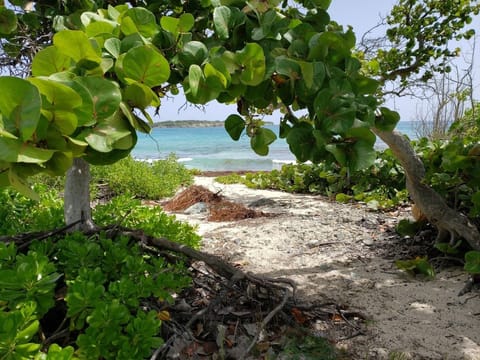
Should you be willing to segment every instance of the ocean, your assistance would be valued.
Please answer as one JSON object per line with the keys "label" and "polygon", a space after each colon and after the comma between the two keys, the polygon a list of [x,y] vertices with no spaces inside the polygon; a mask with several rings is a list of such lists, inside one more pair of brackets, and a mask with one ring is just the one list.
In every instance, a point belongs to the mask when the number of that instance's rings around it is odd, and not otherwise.
{"label": "ocean", "polygon": [[[132,156],[137,160],[152,161],[165,158],[171,154],[175,154],[179,162],[184,163],[187,168],[193,168],[205,171],[238,171],[242,170],[255,171],[267,171],[281,168],[282,164],[295,162],[295,158],[290,152],[285,139],[278,138],[270,147],[269,155],[265,156],[256,155],[250,147],[250,139],[245,135],[237,141],[232,140],[223,127],[210,127],[206,128],[154,128],[150,134],[139,134],[137,145],[132,152]],[[410,121],[403,121],[398,124],[397,129],[411,138],[415,139],[415,123]],[[383,142],[377,140],[376,147],[380,149],[386,147]],[[272,125],[268,127],[278,134],[278,125]]]}

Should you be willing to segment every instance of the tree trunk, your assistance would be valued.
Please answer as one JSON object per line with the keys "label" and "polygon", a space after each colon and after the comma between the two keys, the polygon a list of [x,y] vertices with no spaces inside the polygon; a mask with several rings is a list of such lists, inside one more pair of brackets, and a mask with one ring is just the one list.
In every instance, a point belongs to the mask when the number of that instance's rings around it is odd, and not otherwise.
{"label": "tree trunk", "polygon": [[78,224],[72,227],[72,231],[79,230],[85,231],[94,229],[95,227],[91,217],[90,196],[90,191],[89,187],[90,181],[90,171],[89,164],[82,159],[76,158],[73,162],[72,166],[68,171],[66,175],[65,191],[64,196],[64,217],[67,226],[75,222],[80,221]]}
{"label": "tree trunk", "polygon": [[395,157],[399,160],[405,171],[406,177],[406,185],[412,200],[429,221],[439,230],[437,241],[443,242],[449,237],[450,242],[453,244],[454,239],[459,237],[465,239],[474,250],[480,250],[480,233],[476,226],[470,222],[466,216],[449,207],[441,196],[430,187],[423,182],[425,174],[425,169],[423,163],[416,154],[409,141],[400,133],[396,131],[382,131],[378,129],[373,129],[374,133],[382,139],[391,149]]}

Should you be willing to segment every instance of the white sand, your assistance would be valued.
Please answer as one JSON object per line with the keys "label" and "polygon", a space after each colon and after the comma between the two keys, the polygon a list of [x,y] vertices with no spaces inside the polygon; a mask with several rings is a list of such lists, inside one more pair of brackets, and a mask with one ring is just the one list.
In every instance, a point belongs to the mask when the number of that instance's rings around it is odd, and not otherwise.
{"label": "white sand", "polygon": [[[177,214],[179,219],[198,225],[198,231],[203,237],[203,250],[217,254],[247,270],[274,277],[289,277],[297,282],[302,297],[309,299],[330,299],[353,310],[357,310],[369,318],[366,334],[349,340],[337,342],[338,347],[346,347],[355,359],[480,359],[480,297],[478,291],[459,297],[458,293],[463,287],[467,277],[460,267],[440,271],[432,282],[412,278],[397,270],[386,247],[398,237],[390,230],[398,220],[399,213],[385,214],[372,212],[360,205],[344,205],[331,202],[322,197],[289,194],[275,191],[252,190],[242,185],[224,185],[214,182],[213,178],[197,177],[195,182],[223,195],[230,200],[248,205],[260,199],[266,205],[255,208],[262,211],[281,214],[277,217],[259,218],[232,222],[214,223],[205,221],[206,214],[191,215]],[[337,340],[334,333],[327,333],[333,341]],[[397,352],[404,356],[393,357]]]}

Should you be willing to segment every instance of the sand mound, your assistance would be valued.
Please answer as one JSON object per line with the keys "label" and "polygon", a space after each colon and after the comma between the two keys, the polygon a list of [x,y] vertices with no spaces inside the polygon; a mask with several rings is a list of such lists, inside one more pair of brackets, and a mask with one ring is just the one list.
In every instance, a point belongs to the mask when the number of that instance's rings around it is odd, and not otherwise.
{"label": "sand mound", "polygon": [[193,185],[181,192],[165,203],[163,205],[164,210],[174,212],[182,212],[197,203],[202,202],[206,204],[209,212],[208,221],[222,222],[225,221],[233,221],[268,216],[268,214],[250,209],[241,204],[230,201],[224,199],[224,197],[207,189],[203,186]]}

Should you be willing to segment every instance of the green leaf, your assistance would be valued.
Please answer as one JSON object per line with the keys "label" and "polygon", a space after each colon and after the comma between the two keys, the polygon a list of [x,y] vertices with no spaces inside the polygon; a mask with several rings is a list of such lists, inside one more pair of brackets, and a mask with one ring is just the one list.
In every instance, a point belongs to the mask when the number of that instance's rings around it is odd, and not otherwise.
{"label": "green leaf", "polygon": [[227,132],[233,140],[238,141],[241,135],[245,129],[245,122],[243,118],[238,115],[234,114],[230,115],[229,115],[225,121],[224,125]]}
{"label": "green leaf", "polygon": [[397,260],[395,263],[397,267],[401,270],[403,270],[412,275],[420,274],[424,275],[429,279],[435,278],[435,273],[433,268],[426,257],[418,257],[412,260]]}
{"label": "green leaf", "polygon": [[160,20],[160,24],[162,28],[163,29],[168,32],[172,33],[175,37],[178,35],[178,29],[180,20],[177,18],[169,16],[162,16]]}
{"label": "green leaf", "polygon": [[464,268],[468,273],[476,275],[476,274],[480,274],[480,251],[470,251],[465,254],[465,263]]}
{"label": "green leaf", "polygon": [[[126,137],[130,137],[130,149],[134,144],[134,135],[131,133],[135,133],[128,121],[121,112],[119,112],[109,118],[103,120],[96,126],[92,129],[88,129],[88,133],[85,137],[85,141],[95,150],[99,152],[104,153],[117,149],[116,142]],[[125,146],[122,141],[122,149],[123,151]]]}
{"label": "green leaf", "polygon": [[8,177],[10,185],[16,190],[23,195],[34,200],[39,201],[40,201],[38,194],[34,192],[22,177],[18,176],[19,175],[15,172],[14,168],[10,168],[8,173]]}
{"label": "green leaf", "polygon": [[95,77],[79,77],[74,80],[84,87],[89,93],[93,103],[94,111],[93,118],[98,122],[111,117],[118,109],[122,99],[122,95],[118,84],[112,81],[103,78]]}
{"label": "green leaf", "polygon": [[116,59],[120,56],[121,50],[121,41],[117,38],[110,38],[105,41],[104,46],[107,51]]}
{"label": "green leaf", "polygon": [[266,156],[269,152],[269,145],[277,139],[276,135],[272,130],[264,128],[258,128],[254,134],[251,139],[251,146],[254,151],[259,155]]}
{"label": "green leaf", "polygon": [[78,119],[74,111],[74,110],[82,105],[82,99],[79,94],[69,87],[59,82],[43,78],[30,78],[29,81],[33,83],[40,91],[46,101],[44,101],[43,108],[49,113],[48,117],[63,134],[68,135],[72,134],[76,129],[78,125]]}
{"label": "green leaf", "polygon": [[402,236],[408,236],[413,237],[421,228],[421,224],[418,222],[412,221],[408,219],[401,219],[396,226],[396,232]]}
{"label": "green leaf", "polygon": [[338,163],[343,166],[348,166],[348,158],[345,147],[345,144],[329,144],[325,146],[325,149],[333,155]]}
{"label": "green leaf", "polygon": [[[300,64],[296,61],[292,59],[282,56],[275,58],[275,67],[277,74],[284,75],[288,77],[293,80],[299,79],[301,74],[301,68]],[[312,73],[313,75],[313,70]]]}
{"label": "green leaf", "polygon": [[208,56],[208,50],[206,46],[202,42],[196,41],[190,41],[185,44],[180,52],[179,51],[178,57],[183,66],[187,68],[194,64],[201,65]]}
{"label": "green leaf", "polygon": [[222,39],[229,39],[229,24],[231,15],[231,11],[229,7],[225,6],[219,6],[214,9],[213,18],[216,34]]}
{"label": "green leaf", "polygon": [[[121,28],[122,32],[126,35],[130,35],[138,31],[142,36],[148,37],[152,37],[158,32],[158,28],[154,14],[148,10],[142,7],[134,7],[127,10],[123,15],[121,19]],[[127,20],[129,19],[131,23]],[[133,27],[131,26],[133,23]]]}
{"label": "green leaf", "polygon": [[35,76],[50,76],[50,75],[68,70],[72,64],[72,59],[68,56],[59,51],[58,47],[50,46],[38,52],[33,59],[32,64],[32,75]]}
{"label": "green leaf", "polygon": [[296,124],[289,130],[286,139],[290,149],[292,152],[300,162],[304,162],[310,160],[312,156],[312,151],[316,146],[316,140],[312,133],[314,128],[309,124],[302,122],[303,123]]}
{"label": "green leaf", "polygon": [[2,116],[4,129],[14,135],[18,135],[25,141],[31,139],[38,125],[41,107],[41,98],[38,89],[27,81],[19,78],[11,77],[0,77],[0,112]]}
{"label": "green leaf", "polygon": [[0,6],[0,33],[3,34],[10,34],[14,32],[17,28],[17,19],[16,15],[14,11],[2,6],[1,8]]}
{"label": "green leaf", "polygon": [[400,120],[400,115],[396,112],[389,109],[385,107],[381,107],[379,108],[381,115],[376,117],[375,124],[375,128],[376,126],[379,130],[386,131],[393,131]]}
{"label": "green leaf", "polygon": [[306,85],[310,89],[317,89],[321,87],[325,78],[325,72],[326,74],[325,65],[321,62],[313,62],[297,61],[300,66],[302,75],[302,78]]}
{"label": "green leaf", "polygon": [[348,157],[349,168],[353,171],[357,171],[365,169],[369,167],[374,164],[377,155],[373,145],[368,141],[362,140],[358,140],[353,146],[353,153]]}
{"label": "green leaf", "polygon": [[142,109],[146,108],[149,106],[159,106],[160,102],[157,95],[147,86],[143,84],[137,82],[127,86],[124,91],[124,100],[132,107],[136,107]]}
{"label": "green leaf", "polygon": [[98,52],[93,47],[88,37],[83,31],[75,30],[64,30],[55,34],[53,38],[53,42],[60,52],[70,57],[78,63],[81,61],[88,62],[99,65],[101,62],[101,58]]}
{"label": "green leaf", "polygon": [[236,52],[236,58],[238,62],[242,68],[240,76],[240,80],[243,84],[251,86],[255,86],[263,82],[266,68],[264,52],[261,46],[255,43],[248,43],[242,50]]}
{"label": "green leaf", "polygon": [[189,13],[184,13],[179,17],[178,30],[181,33],[185,33],[191,30],[193,27],[195,23],[195,19],[193,15]]}
{"label": "green leaf", "polygon": [[169,64],[162,54],[153,48],[148,46],[138,46],[128,51],[123,60],[123,69],[125,77],[144,84],[150,87],[160,86],[163,83],[168,80],[170,73],[170,69]]}

